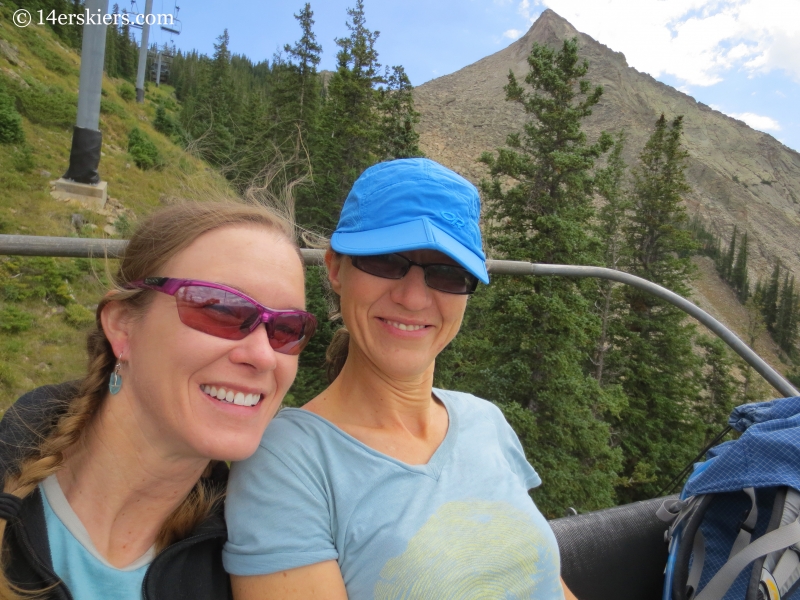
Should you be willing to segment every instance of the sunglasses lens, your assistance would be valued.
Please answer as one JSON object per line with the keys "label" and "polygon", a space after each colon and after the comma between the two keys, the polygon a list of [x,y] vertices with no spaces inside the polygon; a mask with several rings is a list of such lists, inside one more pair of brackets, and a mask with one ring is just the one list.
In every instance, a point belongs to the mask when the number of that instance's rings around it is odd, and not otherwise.
{"label": "sunglasses lens", "polygon": [[427,285],[432,288],[444,292],[454,294],[470,294],[474,292],[477,286],[478,279],[463,268],[451,265],[428,265],[425,269],[425,276]]}
{"label": "sunglasses lens", "polygon": [[402,279],[408,271],[410,266],[409,262],[401,256],[397,254],[383,254],[385,255],[363,256],[355,256],[351,257],[352,263],[356,268],[374,276],[391,279]]}
{"label": "sunglasses lens", "polygon": [[268,325],[269,341],[272,348],[277,352],[290,355],[298,355],[305,347],[316,330],[316,322],[311,315],[300,313],[281,314],[273,314]]}
{"label": "sunglasses lens", "polygon": [[256,307],[244,299],[223,290],[202,286],[186,286],[179,289],[175,296],[177,303],[179,317],[184,324],[196,330],[221,338],[233,340],[241,340],[250,333],[250,327],[260,314]]}

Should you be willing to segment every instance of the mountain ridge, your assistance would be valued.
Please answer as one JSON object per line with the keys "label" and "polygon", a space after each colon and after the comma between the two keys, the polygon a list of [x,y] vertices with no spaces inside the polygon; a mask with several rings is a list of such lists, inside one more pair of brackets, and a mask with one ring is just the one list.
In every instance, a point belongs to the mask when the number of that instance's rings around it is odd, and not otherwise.
{"label": "mountain ridge", "polygon": [[662,112],[669,120],[680,114],[684,115],[684,146],[688,152],[687,178],[693,190],[686,198],[690,215],[699,214],[710,231],[729,241],[734,224],[751,235],[750,277],[753,282],[767,276],[776,257],[795,274],[800,274],[800,254],[796,240],[800,227],[800,154],[767,134],[758,131],[629,66],[624,55],[578,31],[551,9],[546,9],[523,37],[505,48],[451,74],[429,81],[415,89],[415,104],[422,117],[418,128],[421,148],[430,157],[450,167],[476,183],[486,174],[485,167],[476,161],[482,152],[503,146],[508,133],[520,131],[527,117],[519,104],[505,101],[504,87],[510,69],[522,80],[529,69],[526,60],[533,42],[558,48],[564,39],[577,37],[581,57],[589,61],[588,81],[605,89],[602,99],[584,125],[589,141],[597,138],[602,130],[613,132],[624,129],[628,137],[626,160],[631,167]]}

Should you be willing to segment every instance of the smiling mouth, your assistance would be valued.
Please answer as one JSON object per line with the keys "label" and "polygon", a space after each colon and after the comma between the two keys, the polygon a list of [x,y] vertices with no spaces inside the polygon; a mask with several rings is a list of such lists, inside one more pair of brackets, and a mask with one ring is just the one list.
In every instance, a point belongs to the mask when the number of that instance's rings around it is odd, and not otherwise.
{"label": "smiling mouth", "polygon": [[416,331],[430,327],[427,325],[414,325],[406,324],[381,318],[383,322],[393,327],[402,331]]}
{"label": "smiling mouth", "polygon": [[241,406],[252,407],[259,403],[262,398],[263,394],[246,394],[240,391],[236,391],[222,387],[217,388],[216,386],[204,385],[200,387],[204,393],[220,401]]}

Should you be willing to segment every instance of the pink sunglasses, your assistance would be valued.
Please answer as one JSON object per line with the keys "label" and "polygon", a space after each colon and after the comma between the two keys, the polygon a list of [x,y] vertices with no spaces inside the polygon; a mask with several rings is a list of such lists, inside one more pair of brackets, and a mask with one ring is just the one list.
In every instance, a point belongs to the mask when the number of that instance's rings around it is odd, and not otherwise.
{"label": "pink sunglasses", "polygon": [[261,324],[265,324],[270,345],[276,352],[291,355],[299,354],[314,334],[317,323],[316,318],[308,312],[297,310],[276,310],[266,307],[239,291],[224,285],[195,280],[160,277],[151,277],[129,283],[125,287],[131,289],[148,289],[175,296],[180,320],[189,327],[210,335],[231,340],[242,340]]}

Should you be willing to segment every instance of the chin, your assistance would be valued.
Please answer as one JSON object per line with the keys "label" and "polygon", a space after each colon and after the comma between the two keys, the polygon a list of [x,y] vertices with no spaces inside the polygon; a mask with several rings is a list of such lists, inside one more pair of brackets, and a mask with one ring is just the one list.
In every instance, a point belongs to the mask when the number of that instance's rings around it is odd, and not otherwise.
{"label": "chin", "polygon": [[261,439],[261,435],[248,435],[240,431],[225,435],[221,435],[217,432],[211,432],[213,437],[209,444],[206,444],[202,454],[210,460],[214,460],[232,462],[245,460],[255,453]]}

